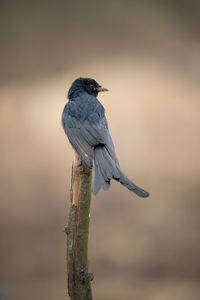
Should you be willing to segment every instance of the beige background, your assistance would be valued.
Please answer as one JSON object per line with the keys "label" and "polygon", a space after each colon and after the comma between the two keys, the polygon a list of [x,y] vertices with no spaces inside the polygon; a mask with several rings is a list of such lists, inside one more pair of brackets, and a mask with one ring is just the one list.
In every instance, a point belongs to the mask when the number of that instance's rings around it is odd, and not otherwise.
{"label": "beige background", "polygon": [[1,252],[0,283],[0,300],[66,299],[65,235],[63,229],[67,221],[70,176],[73,153],[61,127],[61,113],[66,101],[67,90],[74,79],[80,76],[91,76],[110,91],[98,96],[105,108],[110,129],[122,169],[133,180],[151,193],[151,197],[142,200],[114,181],[109,192],[100,192],[92,201],[91,224],[89,247],[90,270],[94,273],[93,291],[95,300],[197,300],[200,294],[199,281],[200,274],[199,203],[200,148],[199,137],[200,123],[199,82],[200,58],[198,1],[183,1],[180,7],[177,1],[160,2],[159,7],[156,1],[44,1],[24,1],[2,2],[0,12],[2,42],[1,46],[0,105],[1,162],[0,177],[1,188],[0,213]]}

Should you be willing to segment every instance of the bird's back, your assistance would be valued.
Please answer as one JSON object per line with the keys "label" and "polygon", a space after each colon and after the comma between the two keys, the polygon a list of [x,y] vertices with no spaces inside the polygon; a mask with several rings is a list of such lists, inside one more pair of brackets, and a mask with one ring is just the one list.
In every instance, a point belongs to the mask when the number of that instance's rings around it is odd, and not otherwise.
{"label": "bird's back", "polygon": [[69,116],[78,120],[81,122],[87,121],[87,120],[93,123],[99,121],[103,116],[104,118],[104,109],[103,107],[96,97],[89,95],[86,93],[82,93],[81,96],[77,97],[72,100],[68,101],[68,102],[65,106],[63,113],[62,122],[66,122],[67,120],[67,116]]}

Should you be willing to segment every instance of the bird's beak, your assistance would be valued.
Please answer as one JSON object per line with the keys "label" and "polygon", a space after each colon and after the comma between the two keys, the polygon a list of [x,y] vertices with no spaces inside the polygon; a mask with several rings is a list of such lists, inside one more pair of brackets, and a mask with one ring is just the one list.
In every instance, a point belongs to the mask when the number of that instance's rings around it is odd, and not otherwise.
{"label": "bird's beak", "polygon": [[100,85],[97,89],[98,92],[101,92],[108,91],[108,89],[101,86]]}

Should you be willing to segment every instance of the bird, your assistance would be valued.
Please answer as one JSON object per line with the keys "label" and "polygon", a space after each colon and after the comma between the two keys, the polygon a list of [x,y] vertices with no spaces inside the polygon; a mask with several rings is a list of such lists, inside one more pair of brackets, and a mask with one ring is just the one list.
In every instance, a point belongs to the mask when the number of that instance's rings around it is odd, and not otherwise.
{"label": "bird", "polygon": [[93,169],[93,178],[92,191],[95,196],[101,189],[106,190],[110,189],[111,180],[113,179],[117,181],[140,197],[145,198],[149,196],[149,193],[136,185],[123,173],[120,167],[118,159],[116,155],[114,145],[109,130],[104,107],[97,98],[99,92],[104,92],[109,90],[100,85],[93,78],[88,78],[80,77],[74,81],[69,89],[67,97],[69,101],[65,105],[62,115],[62,124],[65,132],[72,146],[82,161],[88,168]]}

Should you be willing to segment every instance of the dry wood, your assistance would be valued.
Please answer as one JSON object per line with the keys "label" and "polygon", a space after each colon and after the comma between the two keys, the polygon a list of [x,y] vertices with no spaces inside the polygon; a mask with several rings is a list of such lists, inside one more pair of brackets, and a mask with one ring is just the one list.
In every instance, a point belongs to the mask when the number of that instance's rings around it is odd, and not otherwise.
{"label": "dry wood", "polygon": [[68,293],[71,299],[72,300],[92,300],[91,281],[93,278],[93,274],[88,272],[88,241],[89,227],[90,215],[91,193],[92,170],[86,167],[82,162],[80,158],[76,154],[72,169],[70,201],[68,225],[65,229],[67,236],[67,259],[68,281]]}

